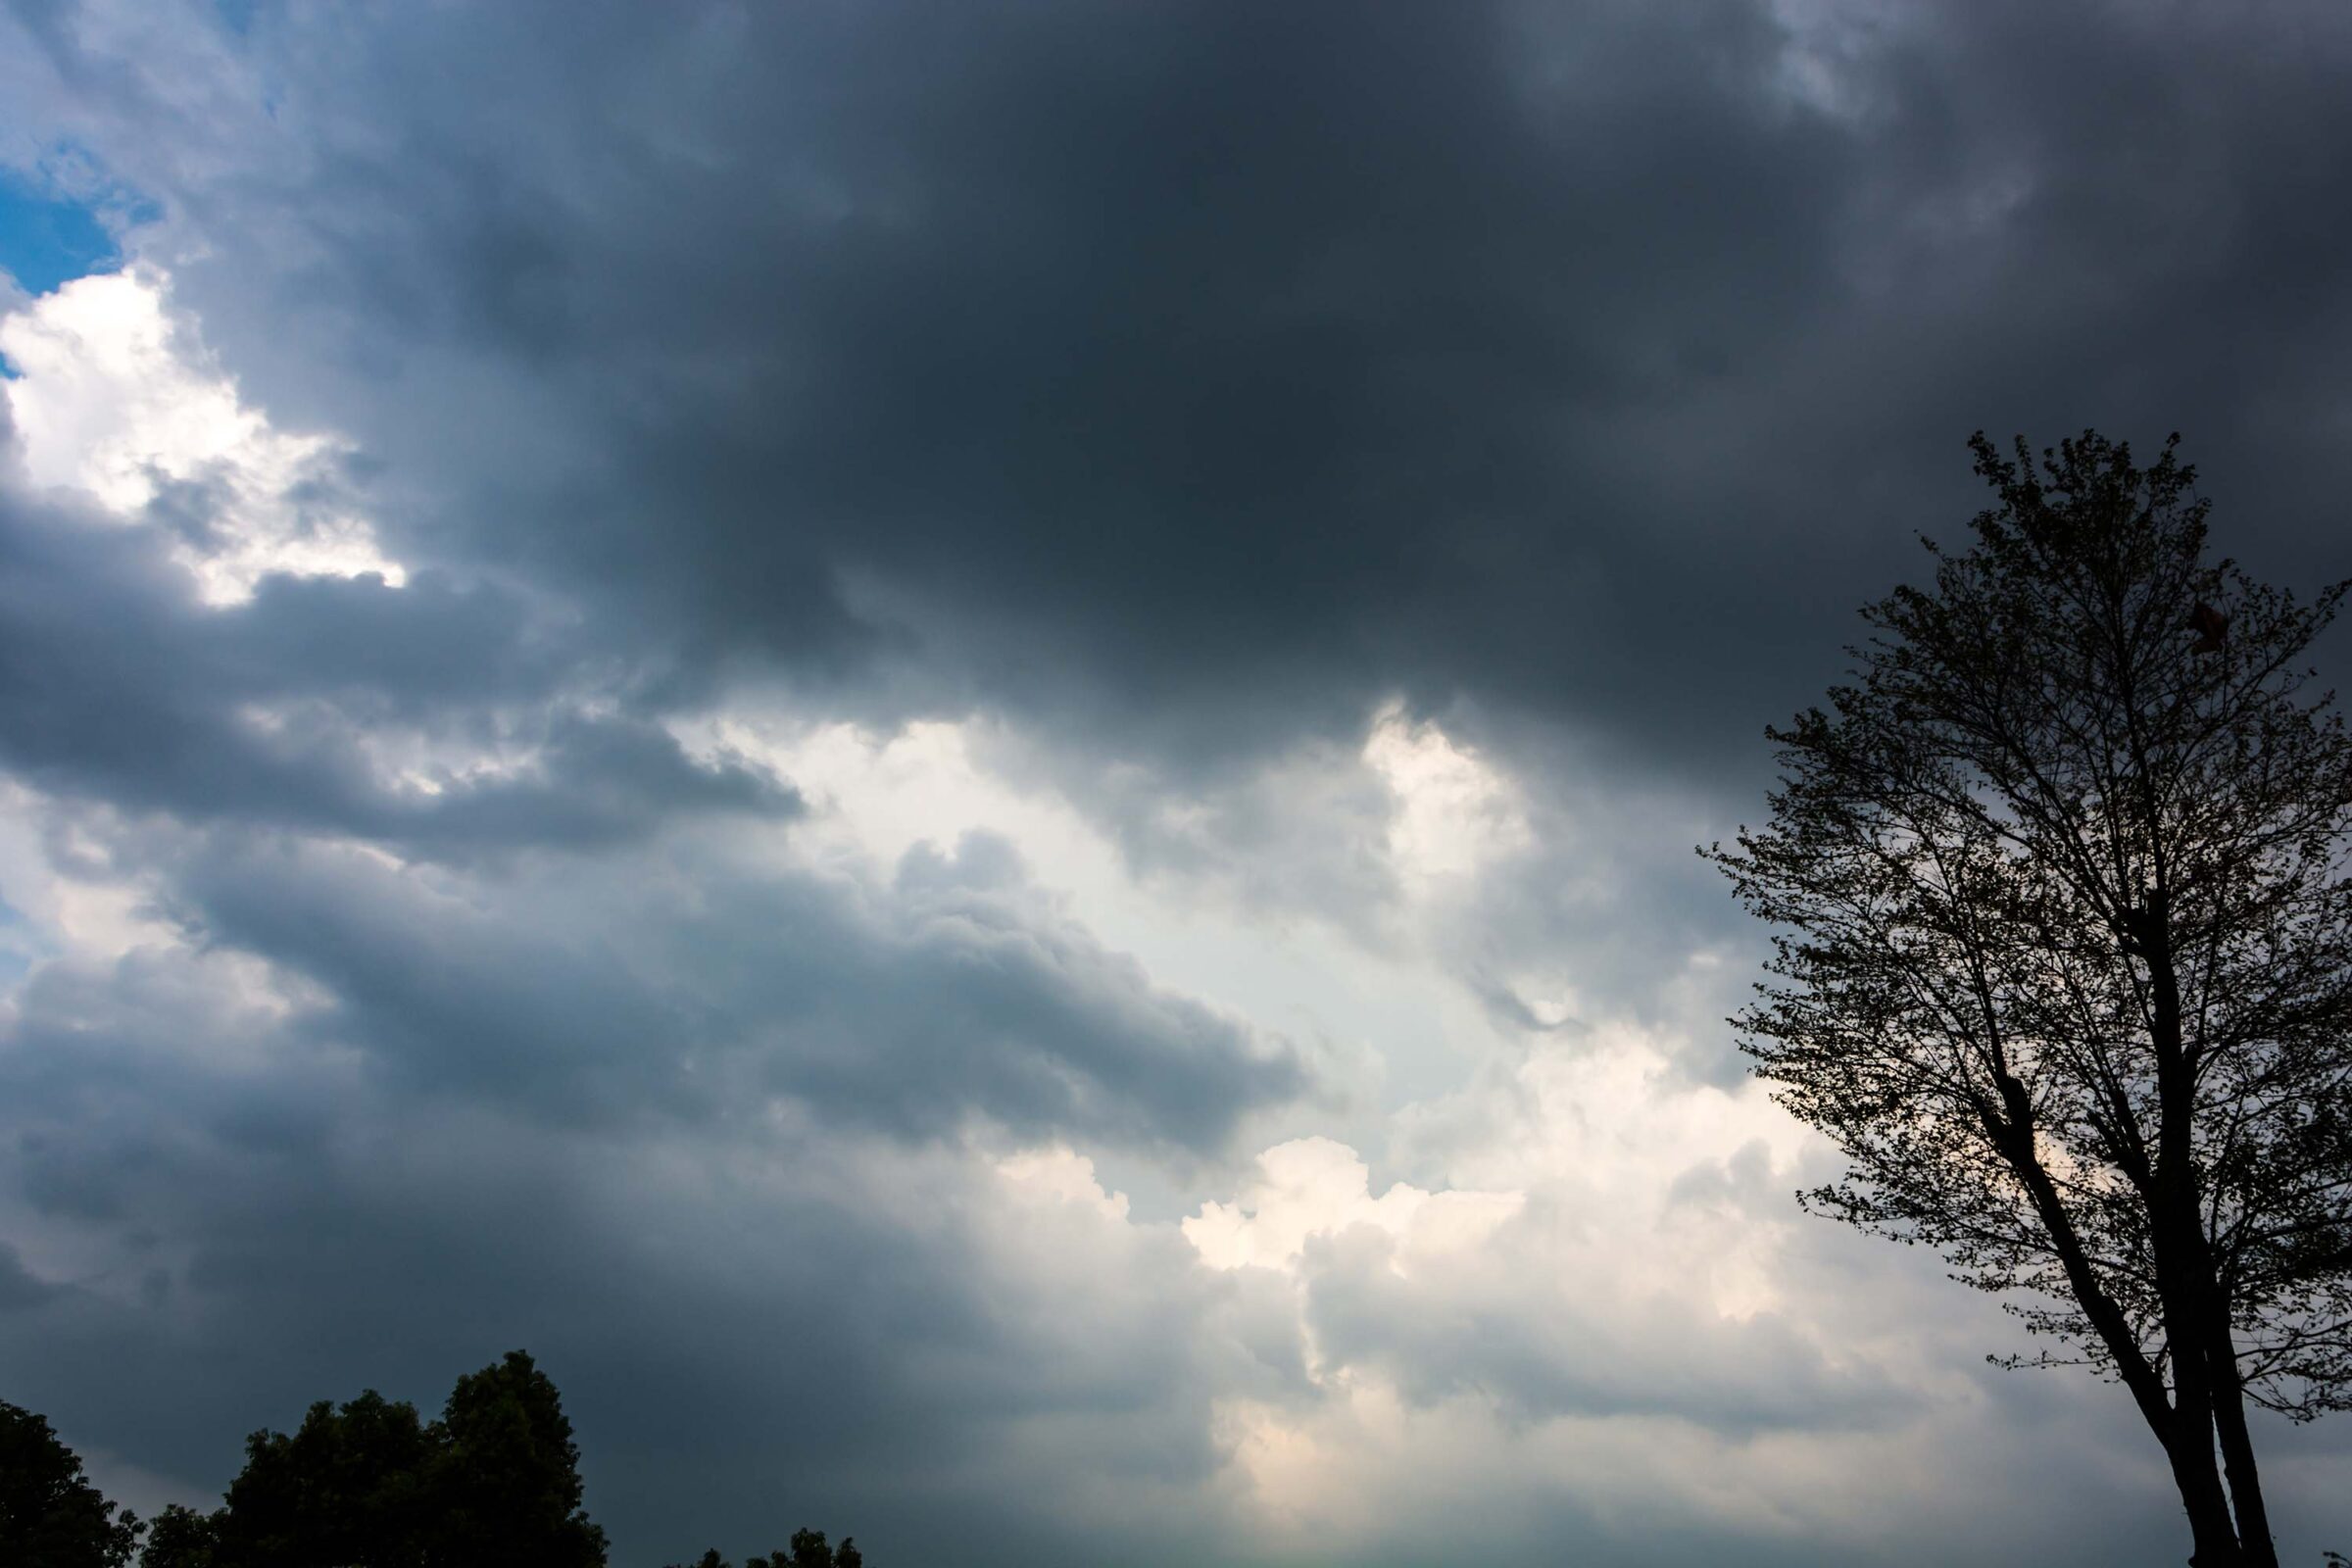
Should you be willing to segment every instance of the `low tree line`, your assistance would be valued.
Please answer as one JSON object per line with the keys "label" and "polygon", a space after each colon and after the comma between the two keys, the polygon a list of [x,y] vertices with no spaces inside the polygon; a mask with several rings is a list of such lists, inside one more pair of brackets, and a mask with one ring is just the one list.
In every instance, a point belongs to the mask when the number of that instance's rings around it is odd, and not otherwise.
{"label": "low tree line", "polygon": [[[606,1568],[607,1537],[585,1512],[577,1449],[555,1384],[518,1349],[457,1382],[438,1420],[424,1421],[415,1406],[368,1391],[342,1404],[316,1402],[292,1433],[262,1430],[247,1439],[245,1463],[218,1507],[208,1512],[172,1504],[149,1522],[107,1499],[43,1416],[0,1400],[0,1563],[20,1568]],[[785,1548],[745,1558],[741,1568],[862,1568],[862,1556],[850,1539],[833,1547],[822,1533],[800,1529]],[[712,1549],[691,1568],[735,1568]]]}

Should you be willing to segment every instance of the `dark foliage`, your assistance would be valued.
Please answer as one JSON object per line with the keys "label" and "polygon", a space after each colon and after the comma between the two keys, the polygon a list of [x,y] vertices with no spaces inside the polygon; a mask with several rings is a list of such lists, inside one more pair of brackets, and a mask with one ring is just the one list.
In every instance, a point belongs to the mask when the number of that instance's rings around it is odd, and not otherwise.
{"label": "dark foliage", "polygon": [[141,1568],[225,1568],[226,1560],[220,1551],[220,1516],[217,1513],[200,1513],[178,1504],[168,1505],[148,1527],[146,1542],[140,1557]]}
{"label": "dark foliage", "polygon": [[462,1568],[524,1562],[549,1568],[603,1568],[605,1536],[584,1514],[576,1446],[555,1386],[524,1351],[513,1351],[500,1362],[460,1379],[439,1420],[425,1425],[414,1406],[368,1391],[339,1407],[326,1400],[313,1405],[293,1435],[262,1431],[248,1439],[246,1466],[229,1486],[223,1507],[210,1516],[184,1515],[151,1541],[143,1567],[301,1568]]}
{"label": "dark foliage", "polygon": [[0,1400],[0,1563],[13,1568],[120,1568],[130,1559],[140,1529],[135,1516],[108,1501],[86,1478],[80,1459],[59,1440],[44,1417]]}
{"label": "dark foliage", "polygon": [[[368,1391],[341,1405],[319,1400],[291,1434],[264,1430],[247,1439],[245,1465],[212,1513],[171,1504],[147,1527],[106,1500],[84,1476],[80,1462],[39,1416],[0,1401],[0,1568],[125,1568],[137,1550],[140,1568],[605,1568],[606,1536],[585,1514],[577,1448],[556,1386],[523,1351],[459,1379],[438,1420],[426,1424],[414,1406]],[[822,1533],[801,1530],[784,1549],[746,1558],[742,1568],[862,1568],[862,1556],[851,1539],[831,1547]],[[731,1568],[712,1550],[696,1568]]]}
{"label": "dark foliage", "polygon": [[[788,1550],[781,1549],[765,1554],[753,1553],[744,1559],[741,1568],[862,1568],[862,1557],[852,1538],[845,1538],[838,1547],[829,1547],[824,1533],[805,1530],[795,1531]],[[671,1564],[668,1568],[735,1568],[714,1549],[710,1549],[692,1565]]]}
{"label": "dark foliage", "polygon": [[261,1431],[248,1438],[246,1465],[227,1490],[225,1505],[213,1519],[211,1546],[220,1560],[254,1568],[294,1568],[326,1562],[355,1568],[400,1568],[421,1561],[432,1513],[427,1475],[436,1446],[411,1404],[388,1401],[370,1390],[337,1409],[329,1400],[314,1403],[293,1435]]}
{"label": "dark foliage", "polygon": [[423,1485],[434,1514],[429,1530],[439,1562],[530,1563],[548,1568],[600,1568],[605,1561],[605,1536],[583,1511],[577,1448],[555,1386],[524,1351],[510,1351],[502,1362],[460,1379],[430,1436],[436,1441]]}
{"label": "dark foliage", "polygon": [[[413,1405],[368,1391],[342,1406],[319,1400],[291,1435],[265,1430],[248,1437],[246,1464],[229,1486],[221,1507],[209,1514],[171,1504],[148,1527],[105,1498],[86,1479],[80,1461],[39,1415],[0,1401],[0,1568],[125,1568],[136,1550],[140,1568],[605,1568],[606,1536],[585,1514],[577,1449],[555,1384],[518,1350],[457,1382],[439,1420],[425,1425]],[[862,1568],[862,1555],[849,1537],[833,1548],[823,1533],[800,1529],[785,1549],[746,1557],[741,1568]],[[693,1568],[733,1568],[712,1549]]]}

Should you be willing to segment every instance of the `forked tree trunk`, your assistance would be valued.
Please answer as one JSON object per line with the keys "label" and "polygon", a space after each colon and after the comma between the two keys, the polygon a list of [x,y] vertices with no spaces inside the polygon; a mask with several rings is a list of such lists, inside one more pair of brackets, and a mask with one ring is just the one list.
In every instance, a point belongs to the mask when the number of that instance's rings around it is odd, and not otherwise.
{"label": "forked tree trunk", "polygon": [[[2174,1374],[2174,1437],[2166,1444],[2192,1526],[2195,1568],[2276,1568],[2229,1329],[2229,1310],[2216,1278],[2196,1183],[2192,1142],[2195,1085],[2184,1043],[2180,1003],[2163,894],[2153,892],[2139,936],[2150,983],[2152,1048],[2156,1058],[2159,1117],[2157,1161],[2148,1199],[2160,1302]],[[2226,1494],[2215,1452],[2217,1438],[2231,1482]]]}
{"label": "forked tree trunk", "polygon": [[2238,1375],[2234,1345],[2223,1303],[2216,1293],[2215,1305],[2219,1313],[2213,1324],[2209,1359],[2214,1374],[2216,1425],[2241,1550],[2248,1568],[2277,1568],[2278,1558],[2263,1497],[2257,1464],[2246,1420],[2242,1385]]}
{"label": "forked tree trunk", "polygon": [[2189,1355],[2173,1355],[2174,1387],[2169,1397],[2157,1369],[2143,1354],[2128,1320],[2100,1282],[2062,1199],[2035,1150],[2032,1102],[2023,1083],[1996,1063],[1994,1070],[2004,1106],[1982,1103],[1977,1108],[1987,1137],[2027,1189],[2066,1271],[2074,1295],[2114,1358],[2118,1371],[2166,1455],[2192,1531],[2191,1568],[2251,1568],[2241,1545],[2216,1457],[2214,1408],[2198,1349],[2206,1341],[2193,1330],[2200,1318],[2192,1312],[2189,1337],[2173,1341],[2189,1347]]}
{"label": "forked tree trunk", "polygon": [[2205,1295],[2187,1275],[2202,1250],[2194,1219],[2194,1192],[2183,1194],[2184,1174],[2178,1166],[2169,1173],[2160,1168],[2155,1190],[2154,1235],[2163,1323],[2172,1353],[2173,1410],[2164,1444],[2192,1527],[2194,1568],[2239,1568],[2248,1563],[2224,1486],[2216,1452],[2218,1405],[2209,1356]]}
{"label": "forked tree trunk", "polygon": [[2215,1460],[2213,1424],[2207,1419],[2200,1432],[2191,1421],[2177,1416],[2165,1444],[2178,1490],[2180,1494],[2192,1531],[2191,1568],[2246,1568],[2248,1561],[2237,1535]]}

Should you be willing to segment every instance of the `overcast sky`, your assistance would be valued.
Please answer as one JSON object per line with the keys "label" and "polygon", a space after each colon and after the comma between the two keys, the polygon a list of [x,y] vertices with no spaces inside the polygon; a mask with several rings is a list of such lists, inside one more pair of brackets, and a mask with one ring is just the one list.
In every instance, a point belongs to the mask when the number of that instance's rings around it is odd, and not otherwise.
{"label": "overcast sky", "polygon": [[[563,1388],[617,1568],[848,1530],[880,1565],[2147,1563],[2185,1552],[2179,1503],[2129,1400],[2082,1375],[1995,1372],[2020,1331],[1932,1259],[1798,1215],[1829,1155],[1746,1080],[1729,1028],[1763,946],[1690,849],[1759,817],[1772,764],[1761,734],[1838,677],[1855,615],[1978,508],[1968,434],[2185,436],[2225,552],[2297,588],[2352,573],[2352,12],[2336,4],[1329,3],[1153,0],[308,6],[18,0],[0,34],[0,1396],[46,1412],[114,1494],[141,1508],[217,1496],[251,1431],[370,1387],[434,1407],[456,1376],[524,1345]],[[2261,1429],[2287,1558],[2352,1544],[2351,1431]]]}

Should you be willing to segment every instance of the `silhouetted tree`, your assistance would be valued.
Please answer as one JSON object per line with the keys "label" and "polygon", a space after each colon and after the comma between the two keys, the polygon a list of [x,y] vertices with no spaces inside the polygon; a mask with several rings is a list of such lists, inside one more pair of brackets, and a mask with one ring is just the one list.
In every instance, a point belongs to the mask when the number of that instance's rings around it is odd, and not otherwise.
{"label": "silhouetted tree", "polygon": [[45,1417],[0,1400],[0,1563],[13,1568],[122,1568],[135,1548],[140,1528],[136,1516],[109,1501],[86,1478],[80,1458],[58,1439]]}
{"label": "silhouetted tree", "polygon": [[321,1563],[358,1568],[410,1568],[424,1561],[427,1535],[437,1511],[436,1499],[428,1497],[426,1469],[436,1446],[414,1406],[368,1391],[338,1408],[330,1400],[314,1403],[292,1436],[264,1430],[248,1438],[246,1465],[230,1486],[216,1527],[215,1549],[224,1562],[242,1568],[314,1568]]}
{"label": "silhouetted tree", "polygon": [[326,1400],[313,1405],[295,1434],[257,1432],[248,1440],[246,1465],[230,1486],[220,1511],[174,1521],[167,1556],[147,1568],[603,1568],[606,1538],[583,1512],[576,1445],[554,1385],[524,1351],[514,1351],[493,1365],[460,1378],[439,1420],[426,1426],[414,1406],[368,1391],[338,1408]]}
{"label": "silhouetted tree", "polygon": [[[315,1402],[292,1435],[264,1430],[247,1438],[246,1460],[218,1510],[206,1513],[172,1504],[148,1528],[140,1568],[605,1568],[606,1537],[584,1512],[576,1445],[556,1387],[525,1351],[458,1379],[440,1419],[425,1425],[415,1407],[368,1391],[344,1404]],[[80,1462],[38,1415],[0,1402],[0,1568],[126,1568],[143,1528],[127,1509],[120,1513],[85,1480]],[[800,1530],[785,1549],[746,1558],[744,1568],[862,1568],[862,1557],[851,1539],[832,1549],[821,1532]],[[695,1568],[730,1568],[713,1549]]]}
{"label": "silhouetted tree", "polygon": [[[829,1548],[824,1534],[804,1529],[794,1532],[788,1550],[777,1550],[765,1555],[755,1553],[745,1557],[742,1568],[862,1568],[862,1556],[852,1538],[845,1538],[838,1548]],[[692,1568],[733,1568],[714,1548],[706,1552]],[[667,1568],[685,1568],[685,1565],[671,1564]]]}
{"label": "silhouetted tree", "polygon": [[514,1349],[499,1363],[460,1379],[433,1433],[438,1440],[427,1482],[444,1562],[529,1563],[538,1568],[601,1568],[607,1551],[604,1532],[585,1515],[577,1449],[556,1387],[524,1351]]}
{"label": "silhouetted tree", "polygon": [[2011,1310],[2063,1348],[2011,1364],[2087,1364],[2126,1387],[2171,1462],[2202,1568],[2276,1563],[2245,1411],[2249,1401],[2304,1420],[2346,1403],[2352,1364],[2352,740],[2297,662],[2339,605],[2341,586],[2307,607],[2206,556],[2206,507],[2170,442],[2153,467],[2134,467],[2127,447],[2088,432],[2034,461],[1976,438],[1977,468],[1998,494],[1965,554],[1935,553],[1934,586],[1902,589],[1871,609],[1853,681],[1772,736],[1784,770],[1769,827],[1710,851],[1749,908],[1781,929],[1770,981],[1738,1023],[1783,1104],[1832,1138],[1849,1163],[1842,1180],[1804,1196],[1809,1205],[1867,1230],[1936,1247],[1979,1289],[2034,1293]]}
{"label": "silhouetted tree", "polygon": [[139,1560],[141,1568],[225,1568],[225,1561],[220,1554],[220,1513],[200,1513],[178,1504],[168,1504],[149,1525]]}

